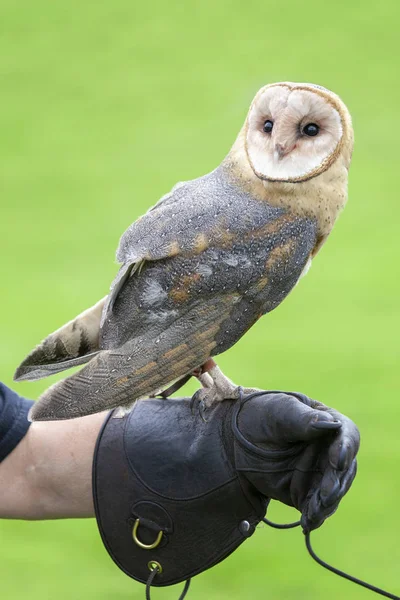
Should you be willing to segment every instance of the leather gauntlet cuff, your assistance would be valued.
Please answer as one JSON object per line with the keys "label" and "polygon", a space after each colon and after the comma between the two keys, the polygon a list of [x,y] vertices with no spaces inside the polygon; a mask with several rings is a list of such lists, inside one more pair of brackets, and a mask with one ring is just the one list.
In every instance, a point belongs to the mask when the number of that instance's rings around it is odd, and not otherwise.
{"label": "leather gauntlet cuff", "polygon": [[152,585],[165,586],[184,581],[223,560],[254,532],[256,526],[264,516],[267,504],[266,499],[254,492],[251,486],[239,476],[233,463],[233,437],[230,426],[234,401],[222,402],[211,411],[207,423],[191,411],[189,399],[149,400],[137,401],[131,413],[119,419],[114,412],[109,415],[98,438],[93,465],[93,492],[96,518],[103,542],[112,559],[126,574],[143,583],[147,581],[152,563],[156,562],[163,568]]}

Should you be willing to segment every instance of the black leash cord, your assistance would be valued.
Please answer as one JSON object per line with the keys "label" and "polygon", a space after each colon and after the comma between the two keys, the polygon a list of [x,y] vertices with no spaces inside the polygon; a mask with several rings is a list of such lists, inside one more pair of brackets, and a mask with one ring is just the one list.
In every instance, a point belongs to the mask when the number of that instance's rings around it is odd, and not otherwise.
{"label": "black leash cord", "polygon": [[[318,557],[311,546],[310,536],[310,532],[305,534],[305,541],[307,549],[311,557],[321,566],[335,574],[352,582],[383,596],[384,596],[393,600],[400,600],[400,597],[385,591],[377,587],[367,583],[336,568],[330,565]],[[263,522],[276,529],[290,529],[298,526],[302,523],[299,521],[287,524],[281,524],[275,523],[266,518],[262,518]]]}
{"label": "black leash cord", "polygon": [[[159,567],[155,566],[151,571],[148,579],[146,583],[146,600],[151,600],[150,591],[151,586],[155,578],[159,572]],[[184,588],[178,600],[183,600],[185,597],[189,589],[191,580],[189,579],[187,580],[186,580]]]}
{"label": "black leash cord", "polygon": [[[305,541],[307,549],[311,557],[321,566],[335,574],[378,594],[393,600],[400,600],[400,597],[385,591],[377,587],[367,583],[336,568],[330,565],[317,556],[311,545],[310,536],[310,532],[305,534]],[[275,523],[266,518],[262,518],[263,522],[276,529],[291,529],[300,525],[300,521],[287,524],[281,524]],[[152,584],[159,571],[158,566],[155,566],[151,571],[146,584],[146,600],[151,600],[150,591]],[[185,583],[184,588],[178,600],[184,600],[185,597],[189,589],[191,580],[189,578]]]}
{"label": "black leash cord", "polygon": [[277,529],[291,529],[300,526],[301,522],[299,521],[287,524],[281,524],[275,523],[264,517],[262,521],[271,527]]}
{"label": "black leash cord", "polygon": [[158,567],[155,567],[155,568],[151,570],[149,577],[146,584],[146,600],[151,600],[150,591],[150,589],[154,579],[156,576],[159,570]]}
{"label": "black leash cord", "polygon": [[318,557],[315,553],[311,545],[310,538],[310,532],[305,535],[305,540],[307,549],[312,558],[321,566],[339,576],[379,594],[388,598],[395,600],[400,600],[400,597],[393,594],[387,592],[379,588],[367,583],[344,572],[330,565]]}

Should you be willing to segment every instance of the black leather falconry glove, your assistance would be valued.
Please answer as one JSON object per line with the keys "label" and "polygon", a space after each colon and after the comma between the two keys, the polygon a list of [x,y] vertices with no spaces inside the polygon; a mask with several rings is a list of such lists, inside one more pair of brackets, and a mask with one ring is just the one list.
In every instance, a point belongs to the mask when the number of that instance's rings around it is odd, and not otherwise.
{"label": "black leather falconry glove", "polygon": [[357,428],[347,417],[301,394],[280,392],[256,392],[237,401],[230,400],[219,403],[207,412],[207,422],[203,421],[197,410],[192,412],[189,399],[152,399],[136,402],[130,414],[120,419],[115,412],[109,416],[99,437],[94,459],[93,485],[96,516],[104,544],[116,564],[133,578],[145,583],[157,564],[150,583],[156,586],[170,585],[189,578],[221,561],[251,535],[264,516],[269,500],[273,498],[298,509],[305,532],[320,526],[335,510],[355,477],[359,435]]}
{"label": "black leather falconry glove", "polygon": [[305,533],[322,525],[325,519],[335,512],[340,501],[350,487],[356,474],[356,457],[359,447],[360,438],[358,429],[351,420],[338,412],[300,393],[269,392],[264,394],[244,399],[233,421],[233,427],[237,443],[235,455],[236,469],[265,496],[296,508],[302,513],[301,524]]}

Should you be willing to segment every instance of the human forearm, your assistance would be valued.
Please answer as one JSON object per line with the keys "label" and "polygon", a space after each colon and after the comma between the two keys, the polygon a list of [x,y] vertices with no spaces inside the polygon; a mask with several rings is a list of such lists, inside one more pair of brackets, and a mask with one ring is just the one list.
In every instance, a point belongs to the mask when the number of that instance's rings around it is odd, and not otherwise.
{"label": "human forearm", "polygon": [[49,519],[75,517],[90,517],[94,515],[91,487],[92,458],[97,436],[105,417],[104,413],[93,415],[68,421],[48,422],[36,422],[32,424],[25,436],[18,445],[0,464],[0,518],[30,519]]}

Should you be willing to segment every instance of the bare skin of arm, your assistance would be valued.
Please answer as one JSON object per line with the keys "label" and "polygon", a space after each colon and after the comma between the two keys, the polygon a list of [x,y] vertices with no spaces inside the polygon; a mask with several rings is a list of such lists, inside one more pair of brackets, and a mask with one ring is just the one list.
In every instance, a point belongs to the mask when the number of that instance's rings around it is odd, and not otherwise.
{"label": "bare skin of arm", "polygon": [[47,422],[33,422],[25,436],[18,445],[0,464],[0,518],[34,520],[66,518],[94,517],[91,483],[93,454],[98,434],[106,416],[104,412],[71,420]]}

